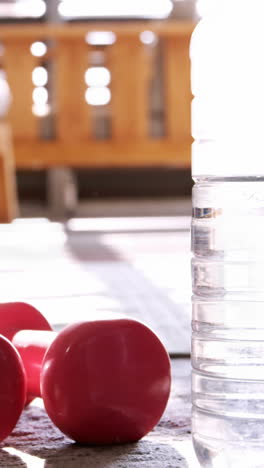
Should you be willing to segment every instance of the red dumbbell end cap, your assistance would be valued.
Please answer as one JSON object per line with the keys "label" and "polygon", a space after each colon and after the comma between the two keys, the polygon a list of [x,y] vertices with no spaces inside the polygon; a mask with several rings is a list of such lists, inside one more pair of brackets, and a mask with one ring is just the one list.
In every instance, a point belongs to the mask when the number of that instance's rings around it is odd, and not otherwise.
{"label": "red dumbbell end cap", "polygon": [[161,341],[150,329],[140,322],[127,318],[123,319],[93,321],[70,325],[63,330],[51,345],[44,359],[41,387],[45,406],[48,414],[55,424],[67,435],[79,443],[96,444],[108,444],[132,442],[138,440],[148,433],[158,422],[164,411],[169,397],[171,380],[169,357]]}
{"label": "red dumbbell end cap", "polygon": [[26,380],[25,373],[21,358],[15,348],[9,340],[0,335],[0,377],[1,381],[0,388],[0,441],[6,438],[13,430],[21,414],[25,404],[26,396]]}

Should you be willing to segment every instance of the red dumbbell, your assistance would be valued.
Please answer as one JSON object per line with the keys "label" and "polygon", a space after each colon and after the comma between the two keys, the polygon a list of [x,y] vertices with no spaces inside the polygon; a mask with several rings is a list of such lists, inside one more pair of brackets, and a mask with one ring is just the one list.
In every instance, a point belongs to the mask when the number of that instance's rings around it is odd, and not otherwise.
{"label": "red dumbbell", "polygon": [[[31,325],[32,328],[50,330],[50,326],[41,314],[36,313],[35,309],[25,304],[19,304],[19,313],[14,313],[14,304],[0,304],[0,317],[2,320],[2,327],[0,326],[2,333],[0,336],[0,374],[1,378],[0,395],[0,413],[1,417],[0,428],[0,442],[4,439],[11,433],[17,422],[25,405],[27,389],[26,382],[26,375],[22,360],[18,352],[10,341],[17,330],[27,327]],[[25,314],[22,312],[26,310]]]}
{"label": "red dumbbell", "polygon": [[[81,443],[106,444],[130,442],[140,439],[154,427],[162,416],[168,400],[171,382],[169,357],[164,347],[156,335],[147,327],[138,321],[127,318],[104,319],[70,325],[58,334],[50,331],[32,331],[32,326],[25,327],[18,319],[20,331],[16,325],[17,317],[23,314],[23,322],[28,324],[34,314],[33,325],[42,316],[36,309],[26,304],[1,304],[0,309],[0,333],[3,328],[5,307],[9,306],[9,320],[7,333],[20,353],[26,371],[29,397],[42,396],[47,413],[58,428],[74,440]],[[10,307],[13,311],[10,315]],[[27,318],[27,307],[29,314]]]}
{"label": "red dumbbell", "polygon": [[2,336],[0,336],[0,374],[1,378],[0,393],[0,413],[1,417],[0,424],[0,442],[11,433],[17,422],[25,405],[26,393],[26,380],[25,371],[20,356],[15,348],[9,340]]}

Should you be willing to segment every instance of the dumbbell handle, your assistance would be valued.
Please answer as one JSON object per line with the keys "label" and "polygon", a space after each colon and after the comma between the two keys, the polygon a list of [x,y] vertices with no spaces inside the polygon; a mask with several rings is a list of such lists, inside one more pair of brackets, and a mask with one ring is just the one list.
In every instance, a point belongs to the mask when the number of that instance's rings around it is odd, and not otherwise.
{"label": "dumbbell handle", "polygon": [[21,356],[25,368],[27,379],[27,392],[29,398],[41,396],[40,383],[40,377],[43,359],[46,351],[57,336],[58,333],[50,331],[22,330],[15,334],[12,341]]}

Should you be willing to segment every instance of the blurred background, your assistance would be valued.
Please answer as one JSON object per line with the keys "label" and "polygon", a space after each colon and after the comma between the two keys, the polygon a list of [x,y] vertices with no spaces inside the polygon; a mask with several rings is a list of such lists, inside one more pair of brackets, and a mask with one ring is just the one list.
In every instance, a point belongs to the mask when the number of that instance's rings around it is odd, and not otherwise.
{"label": "blurred background", "polygon": [[190,350],[191,280],[190,267],[191,175],[191,101],[189,48],[191,35],[198,19],[212,0],[178,0],[6,0],[0,2],[0,274],[1,283],[0,301],[28,301],[41,309],[54,326],[59,326],[101,311],[124,313],[144,321],[156,330],[172,356],[188,355]]}
{"label": "blurred background", "polygon": [[190,161],[190,110],[191,94],[190,90],[189,41],[194,26],[206,5],[206,0],[99,0],[95,2],[78,0],[6,0],[0,2],[0,76],[1,152],[8,155],[2,158],[0,181],[1,221],[14,218],[18,206],[21,216],[46,216],[55,218],[117,214],[189,214],[191,186]]}

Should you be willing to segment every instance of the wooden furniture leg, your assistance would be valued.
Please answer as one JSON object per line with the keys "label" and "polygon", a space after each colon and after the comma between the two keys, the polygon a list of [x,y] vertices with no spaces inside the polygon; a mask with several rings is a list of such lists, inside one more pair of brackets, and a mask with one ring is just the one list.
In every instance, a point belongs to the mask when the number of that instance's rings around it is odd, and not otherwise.
{"label": "wooden furniture leg", "polygon": [[5,122],[0,122],[0,222],[2,223],[11,222],[18,214],[17,194],[16,185],[15,172],[14,159],[10,126]]}

